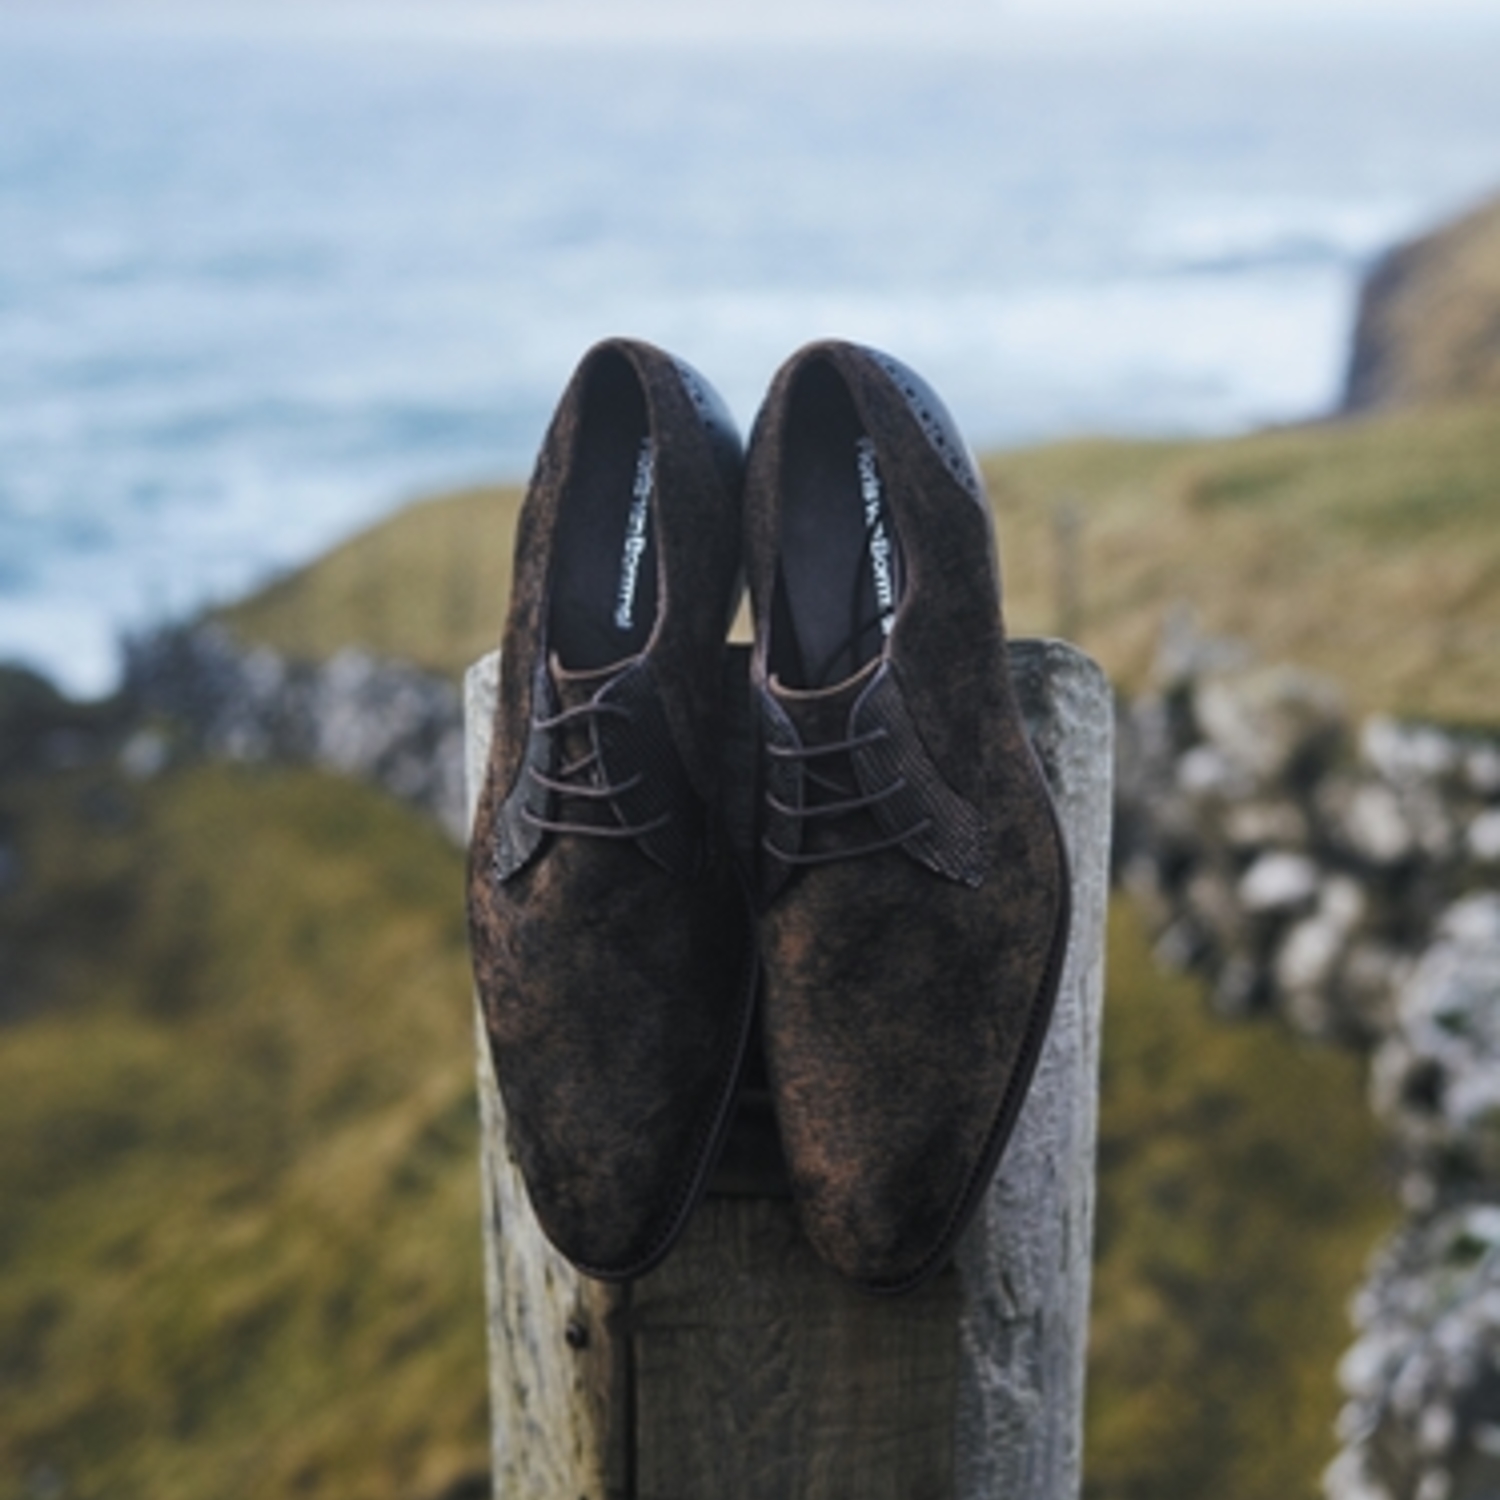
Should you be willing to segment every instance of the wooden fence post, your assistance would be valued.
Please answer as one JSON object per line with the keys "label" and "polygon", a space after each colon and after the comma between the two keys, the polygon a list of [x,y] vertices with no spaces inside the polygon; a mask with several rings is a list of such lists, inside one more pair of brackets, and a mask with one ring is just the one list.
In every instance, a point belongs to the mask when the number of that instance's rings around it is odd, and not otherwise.
{"label": "wooden fence post", "polygon": [[[909,1297],[876,1300],[854,1292],[821,1266],[801,1238],[786,1190],[766,1097],[751,1086],[717,1177],[682,1241],[660,1269],[622,1288],[582,1278],[541,1237],[505,1145],[504,1121],[481,1029],[479,1055],[495,1497],[508,1500],[1076,1500],[1080,1483],[1084,1368],[1090,1279],[1099,1033],[1111,796],[1112,697],[1103,675],[1088,657],[1060,641],[1017,641],[1011,664],[1034,743],[1053,790],[1072,857],[1074,922],[1056,1013],[1034,1084],[1001,1167],[950,1267]],[[499,662],[493,654],[472,667],[465,684],[471,807],[488,751]],[[731,755],[748,753],[749,726],[743,718],[730,726]],[[732,676],[744,686],[744,648],[732,653]]]}

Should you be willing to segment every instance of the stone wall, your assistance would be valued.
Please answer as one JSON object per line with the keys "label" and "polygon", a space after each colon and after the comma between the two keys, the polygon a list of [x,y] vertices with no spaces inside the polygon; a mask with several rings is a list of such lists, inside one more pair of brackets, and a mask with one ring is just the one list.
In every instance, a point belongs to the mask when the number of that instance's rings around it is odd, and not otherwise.
{"label": "stone wall", "polygon": [[126,771],[149,776],[180,754],[199,754],[242,762],[278,761],[311,765],[368,780],[435,817],[458,842],[467,838],[463,782],[463,728],[458,688],[416,667],[348,648],[322,663],[293,661],[264,646],[245,647],[216,624],[200,624],[161,631],[128,644],[122,697],[132,729],[118,750]]}
{"label": "stone wall", "polygon": [[1500,1494],[1500,735],[1374,718],[1353,722],[1335,685],[1296,669],[1255,667],[1231,644],[1199,640],[1179,625],[1164,646],[1159,689],[1120,710],[1116,873],[1154,921],[1161,958],[1207,976],[1216,1007],[1229,1016],[1273,1012],[1302,1034],[1362,1049],[1370,1059],[1370,1102],[1392,1139],[1407,1222],[1379,1254],[1353,1308],[1358,1338],[1339,1371],[1347,1401],[1339,1429],[1343,1450],[1325,1479],[1330,1500],[1480,1500]]}

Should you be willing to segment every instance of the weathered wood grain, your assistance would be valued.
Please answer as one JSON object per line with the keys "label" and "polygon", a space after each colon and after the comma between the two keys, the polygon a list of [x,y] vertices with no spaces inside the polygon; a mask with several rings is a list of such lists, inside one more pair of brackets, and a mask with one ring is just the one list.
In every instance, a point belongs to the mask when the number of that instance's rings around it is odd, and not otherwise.
{"label": "weathered wood grain", "polygon": [[[766,1097],[752,1085],[712,1190],[677,1249],[657,1271],[625,1288],[608,1288],[577,1275],[541,1237],[505,1148],[503,1115],[483,1045],[479,1046],[496,1494],[502,1500],[1044,1500],[1074,1500],[1078,1492],[1093,1197],[1093,1161],[1109,820],[1112,707],[1108,686],[1092,661],[1060,642],[1015,642],[1011,661],[1036,746],[1055,793],[1073,864],[1074,925],[1053,1027],[1009,1152],[951,1267],[909,1298],[872,1300],[854,1292],[820,1265],[797,1230]],[[471,797],[487,754],[498,660],[490,656],[471,670],[467,684]],[[748,754],[748,725],[737,719],[727,736],[731,761]]]}
{"label": "weathered wood grain", "polygon": [[953,1418],[957,1372],[957,1276],[945,1273],[908,1298],[886,1303],[856,1293],[822,1267],[800,1234],[790,1200],[713,1197],[702,1206],[677,1253],[632,1288],[631,1330],[635,1364],[636,1500],[682,1500],[689,1494],[772,1500],[804,1495],[826,1500],[946,1500],[953,1494]]}
{"label": "weathered wood grain", "polygon": [[1061,641],[1030,640],[1011,643],[1011,665],[1028,727],[1054,796],[1071,859],[1073,921],[1054,1019],[1025,1105],[993,1184],[955,1256],[962,1286],[960,1381],[956,1417],[956,1500],[1073,1500],[1080,1490],[1083,1400],[1093,1232],[1094,1176],[1113,764],[1113,698],[1107,679],[1091,659]]}

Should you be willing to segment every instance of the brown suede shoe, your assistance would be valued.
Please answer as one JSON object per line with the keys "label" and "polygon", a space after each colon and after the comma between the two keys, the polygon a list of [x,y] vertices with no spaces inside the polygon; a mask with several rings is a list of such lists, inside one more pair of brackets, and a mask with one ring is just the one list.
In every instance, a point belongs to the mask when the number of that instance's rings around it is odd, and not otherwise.
{"label": "brown suede shoe", "polygon": [[595,346],[581,362],[552,421],[520,516],[493,745],[470,850],[469,910],[473,963],[513,1149],[541,1226],[563,1255],[594,1277],[620,1280],[644,1273],[670,1249],[702,1189],[726,1130],[749,1031],[754,969],[748,903],[716,814],[721,680],[726,629],[741,590],[739,493],[742,453],[730,416],[706,382],[682,363],[644,343],[617,339]]}
{"label": "brown suede shoe", "polygon": [[824,1260],[866,1291],[892,1294],[913,1288],[944,1263],[994,1173],[1036,1065],[1058,984],[1068,927],[1068,875],[1061,833],[1010,684],[990,514],[980,478],[944,407],[922,380],[886,354],[829,341],[801,349],[777,373],[751,438],[746,491],[747,556],[757,635],[750,674],[762,725],[759,884],[764,1034],[778,1119],[805,1230]]}

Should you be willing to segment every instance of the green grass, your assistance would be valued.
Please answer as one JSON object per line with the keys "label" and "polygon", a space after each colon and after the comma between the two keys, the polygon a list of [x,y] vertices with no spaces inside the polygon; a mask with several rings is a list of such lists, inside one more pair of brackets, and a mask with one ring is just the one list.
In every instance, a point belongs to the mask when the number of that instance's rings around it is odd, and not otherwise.
{"label": "green grass", "polygon": [[[1245,637],[1268,661],[1292,660],[1340,679],[1357,708],[1467,721],[1493,721],[1500,642],[1500,406],[1490,404],[1280,430],[1211,442],[1076,441],[992,455],[985,463],[999,528],[1010,627],[1015,634],[1048,634],[1060,627],[1055,510],[1068,501],[1080,517],[1077,639],[1126,687],[1145,683],[1167,610],[1191,604],[1206,629]],[[409,657],[451,675],[497,643],[508,595],[506,573],[519,491],[504,488],[468,492],[415,506],[226,614],[238,632],[297,654],[320,656],[354,642]]]}
{"label": "green grass", "polygon": [[202,770],[137,790],[107,778],[68,776],[4,789],[27,879],[0,907],[0,952],[24,946],[34,960],[12,980],[33,1014],[5,1031],[0,1070],[0,1497],[45,1494],[52,1475],[70,1500],[225,1500],[229,1497],[423,1497],[486,1465],[487,1443],[472,1051],[458,856],[435,832],[372,791],[310,774]]}
{"label": "green grass", "polygon": [[1100,1125],[1100,1167],[1085,1455],[1085,1500],[1317,1500],[1319,1473],[1334,1456],[1335,1366],[1350,1340],[1345,1305],[1377,1238],[1397,1220],[1357,1058],[1301,1044],[1270,1023],[1228,1023],[1214,1017],[1196,980],[1163,976],[1153,962],[1137,915],[1119,901],[1111,915]]}
{"label": "green grass", "polygon": [[399,656],[456,678],[471,661],[496,647],[509,596],[510,555],[521,491],[513,486],[469,490],[420,502],[354,537],[305,568],[292,573],[224,612],[222,617],[242,636],[300,657],[326,658],[342,647],[356,645],[383,655]]}
{"label": "green grass", "polygon": [[1189,604],[1205,630],[1245,638],[1265,661],[1290,661],[1327,673],[1343,684],[1354,708],[1458,721],[1494,722],[1500,641],[1500,406],[1490,404],[1264,432],[1231,440],[1196,443],[1075,442],[996,455],[985,465],[996,501],[1012,629],[1019,633],[1049,633],[1058,623],[1055,507],[1071,501],[1082,521],[1077,584],[1083,602],[1076,637],[1122,686],[1145,684],[1167,610]]}

